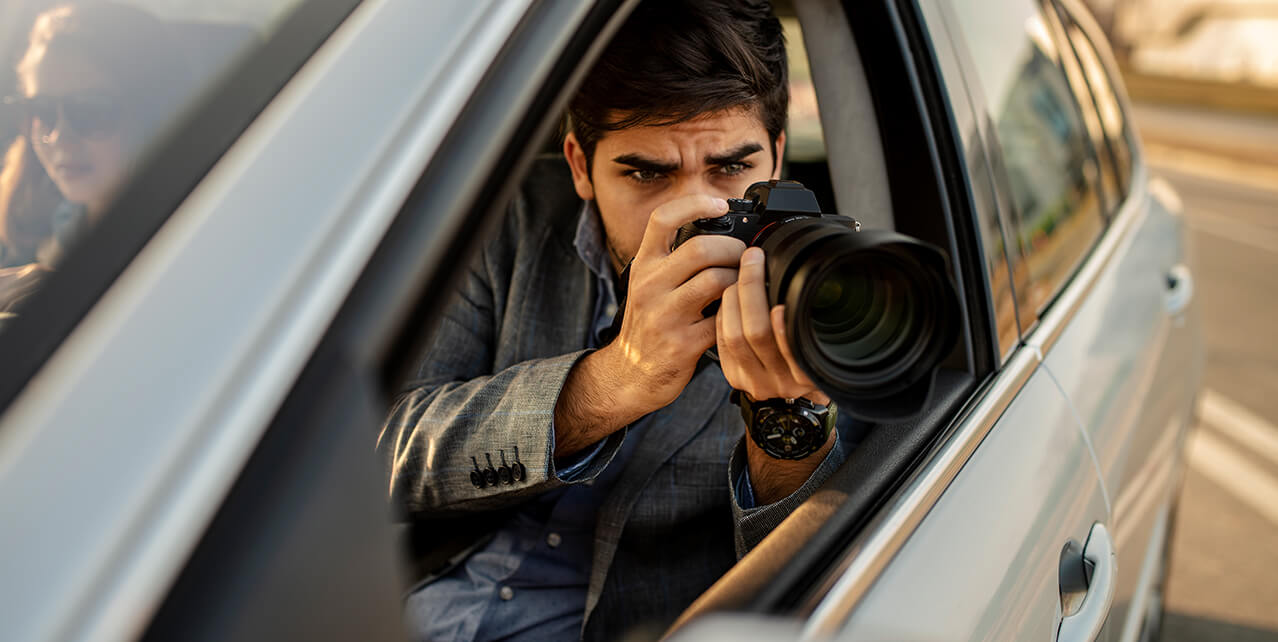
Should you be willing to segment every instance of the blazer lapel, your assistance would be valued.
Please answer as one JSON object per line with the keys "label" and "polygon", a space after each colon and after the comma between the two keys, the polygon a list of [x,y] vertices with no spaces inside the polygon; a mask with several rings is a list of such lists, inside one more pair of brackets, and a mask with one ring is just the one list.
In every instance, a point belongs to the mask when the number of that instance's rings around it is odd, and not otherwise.
{"label": "blazer lapel", "polygon": [[598,601],[627,519],[635,502],[656,470],[709,424],[710,420],[729,395],[730,389],[717,364],[709,363],[700,367],[680,396],[670,405],[649,416],[649,422],[637,438],[641,439],[611,493],[598,512],[590,580],[587,597],[583,629]]}

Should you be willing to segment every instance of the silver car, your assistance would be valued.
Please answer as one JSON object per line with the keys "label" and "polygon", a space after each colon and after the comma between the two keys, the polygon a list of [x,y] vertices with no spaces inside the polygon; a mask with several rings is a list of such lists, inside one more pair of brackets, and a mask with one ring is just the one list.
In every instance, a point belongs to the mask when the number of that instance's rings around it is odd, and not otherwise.
{"label": "silver car", "polygon": [[[77,200],[69,186],[98,170],[77,160],[47,167],[65,200],[87,212],[89,221],[55,264],[30,259],[41,275],[0,320],[0,640],[403,638],[400,607],[409,576],[373,446],[391,392],[412,363],[463,262],[555,131],[568,95],[635,0],[180,0],[130,0],[167,24],[188,66],[101,212]],[[928,409],[913,421],[877,427],[822,489],[691,606],[675,626],[678,639],[1131,640],[1154,634],[1184,442],[1203,372],[1202,332],[1193,296],[1193,267],[1177,196],[1145,163],[1116,66],[1099,30],[1077,0],[795,0],[776,3],[791,42],[793,97],[786,173],[813,189],[826,209],[855,216],[868,228],[893,228],[946,249],[964,317],[959,349],[946,361]],[[68,127],[87,138],[104,126],[88,105],[39,102],[27,79],[36,8],[1,8],[12,95],[2,131],[38,151]]]}

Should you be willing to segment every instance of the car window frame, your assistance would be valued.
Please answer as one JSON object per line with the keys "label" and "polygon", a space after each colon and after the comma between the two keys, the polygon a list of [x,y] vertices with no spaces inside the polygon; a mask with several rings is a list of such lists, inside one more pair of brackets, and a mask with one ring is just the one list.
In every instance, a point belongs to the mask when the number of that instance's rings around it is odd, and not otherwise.
{"label": "car window frame", "polygon": [[[1125,107],[1121,92],[1122,84],[1115,79],[1112,73],[1111,64],[1107,64],[1108,53],[1096,44],[1095,33],[1084,23],[1088,16],[1081,17],[1059,0],[1046,0],[1054,7],[1061,33],[1060,38],[1068,47],[1081,72],[1081,81],[1096,112],[1107,154],[1112,162],[1117,191],[1110,203],[1109,214],[1111,218],[1116,215],[1133,191],[1133,177],[1136,157],[1133,128],[1129,111]],[[1117,139],[1107,131],[1097,90],[1088,74],[1080,52],[1080,46],[1086,46],[1094,54],[1122,122],[1122,132]],[[1127,152],[1127,163],[1124,169],[1114,146],[1121,141]]]}
{"label": "car window frame", "polygon": [[1050,36],[1056,44],[1060,57],[1060,63],[1088,138],[1097,170],[1096,184],[1101,204],[1101,216],[1107,224],[1121,204],[1123,188],[1118,173],[1117,160],[1105,131],[1097,97],[1088,79],[1081,59],[1068,33],[1067,20],[1054,0],[1043,0],[1044,19]]}
{"label": "car window frame", "polygon": [[210,170],[304,64],[360,4],[362,0],[310,0],[290,10],[273,32],[230,66],[212,86],[203,88],[199,100],[169,125],[139,163],[137,171],[89,233],[23,305],[19,315],[7,321],[0,335],[0,351],[6,366],[0,373],[0,414],[4,413],[38,372]]}
{"label": "car window frame", "polygon": [[[438,302],[447,297],[460,273],[452,267],[465,263],[500,216],[539,149],[531,143],[545,138],[555,129],[569,96],[611,36],[639,0],[601,0],[590,4],[580,22],[565,38],[546,79],[535,81],[519,63],[535,64],[541,58],[524,53],[530,42],[543,42],[563,28],[562,14],[571,11],[569,3],[534,3],[516,27],[427,164],[310,357],[198,544],[147,632],[145,639],[172,639],[176,630],[187,640],[196,628],[210,640],[209,627],[197,627],[208,612],[211,591],[222,596],[244,586],[243,575],[263,566],[247,541],[280,551],[280,537],[302,520],[301,510],[286,510],[272,503],[276,494],[296,488],[298,478],[313,475],[321,452],[298,463],[299,449],[354,433],[368,438],[367,451],[346,451],[347,460],[366,455],[371,463],[373,433],[351,430],[351,412],[330,412],[329,399],[350,398],[365,409],[384,414],[396,386],[407,377],[441,310]],[[266,628],[265,637],[279,637],[280,628],[253,619],[245,626]],[[306,534],[306,546],[333,539],[332,532]],[[385,506],[386,494],[365,497],[368,506]],[[400,558],[399,580],[407,579],[411,561]],[[523,91],[530,95],[527,108],[511,110]],[[218,622],[251,618],[231,609]],[[301,618],[306,608],[282,596]],[[342,474],[359,475],[368,471],[351,465]],[[314,504],[319,488],[309,488],[310,499],[297,504]],[[380,527],[365,533],[374,540]]]}

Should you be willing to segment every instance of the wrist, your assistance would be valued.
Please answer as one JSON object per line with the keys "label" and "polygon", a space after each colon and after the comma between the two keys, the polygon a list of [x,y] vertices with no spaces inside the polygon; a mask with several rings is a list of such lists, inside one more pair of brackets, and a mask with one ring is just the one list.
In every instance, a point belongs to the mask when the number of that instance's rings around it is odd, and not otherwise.
{"label": "wrist", "polygon": [[627,372],[625,356],[615,341],[599,349],[583,358],[581,376],[592,381],[598,390],[600,399],[610,409],[609,413],[617,417],[622,421],[618,427],[632,423],[657,408],[647,401],[648,392],[634,373]]}
{"label": "wrist", "polygon": [[782,500],[802,487],[826,458],[837,439],[837,434],[832,430],[824,445],[809,456],[800,460],[784,460],[771,457],[748,436],[744,439],[746,450],[746,463],[749,470],[750,479],[757,506],[763,506]]}

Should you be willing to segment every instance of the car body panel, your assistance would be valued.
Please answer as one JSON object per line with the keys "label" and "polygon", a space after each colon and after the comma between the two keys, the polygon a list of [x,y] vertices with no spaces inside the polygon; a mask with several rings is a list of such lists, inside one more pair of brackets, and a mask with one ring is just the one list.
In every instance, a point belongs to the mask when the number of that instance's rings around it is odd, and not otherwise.
{"label": "car body panel", "polygon": [[1026,350],[1012,358],[1029,362],[1032,374],[955,479],[861,601],[837,639],[919,640],[1049,639],[1055,636],[1061,616],[1057,570],[1062,549],[1068,540],[1083,544],[1093,524],[1107,520],[1107,510],[1095,471],[1072,409],[1060,390]]}

